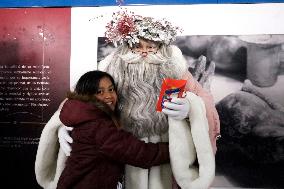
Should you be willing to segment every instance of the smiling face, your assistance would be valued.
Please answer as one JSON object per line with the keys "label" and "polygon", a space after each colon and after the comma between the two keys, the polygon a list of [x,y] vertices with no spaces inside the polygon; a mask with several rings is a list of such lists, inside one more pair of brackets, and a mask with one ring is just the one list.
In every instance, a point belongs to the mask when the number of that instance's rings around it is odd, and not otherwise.
{"label": "smiling face", "polygon": [[117,95],[115,90],[115,86],[114,85],[108,77],[104,77],[100,80],[98,89],[95,95],[96,97],[97,98],[108,105],[112,110],[114,110],[117,102]]}

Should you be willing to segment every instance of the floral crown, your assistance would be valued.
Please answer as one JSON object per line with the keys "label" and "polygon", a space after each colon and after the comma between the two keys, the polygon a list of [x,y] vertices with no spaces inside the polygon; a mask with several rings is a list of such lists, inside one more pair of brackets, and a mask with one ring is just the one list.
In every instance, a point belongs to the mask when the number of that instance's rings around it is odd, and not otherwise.
{"label": "floral crown", "polygon": [[174,41],[176,36],[178,32],[183,32],[179,27],[172,26],[172,24],[164,19],[160,20],[156,20],[151,17],[145,17],[138,15],[136,15],[132,12],[128,12],[127,10],[123,10],[113,13],[112,17],[113,19],[107,24],[106,29],[105,36],[108,42],[112,42],[116,47],[118,43],[119,44],[127,43],[131,48],[134,44],[139,43],[139,38],[143,38],[149,40],[163,43],[167,45]]}

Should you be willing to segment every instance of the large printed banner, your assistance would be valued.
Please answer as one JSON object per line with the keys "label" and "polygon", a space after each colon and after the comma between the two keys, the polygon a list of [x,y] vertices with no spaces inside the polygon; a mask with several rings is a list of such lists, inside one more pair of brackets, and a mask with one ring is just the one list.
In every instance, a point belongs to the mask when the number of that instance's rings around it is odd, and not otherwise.
{"label": "large printed banner", "polygon": [[[201,64],[205,65],[206,73],[210,73],[210,82],[202,83],[214,96],[221,121],[221,138],[218,142],[218,150],[216,156],[216,176],[212,188],[283,188],[284,142],[284,97],[284,4],[277,4],[191,5],[137,6],[125,7],[137,14],[159,18],[165,18],[175,25],[183,28],[183,33],[179,35],[175,43],[182,51],[188,62],[188,69],[198,78],[194,70]],[[50,8],[0,9],[0,46],[1,59],[0,64],[0,122],[1,138],[0,142],[1,164],[2,171],[6,173],[4,180],[16,188],[38,188],[33,171],[35,154],[40,133],[45,124],[64,98],[66,92],[75,85],[80,76],[87,71],[97,69],[97,63],[108,55],[116,47],[106,43],[103,37],[106,23],[111,20],[112,13],[121,9],[116,6],[106,7]],[[20,182],[15,184],[14,179]]]}
{"label": "large printed banner", "polygon": [[[199,68],[205,66],[204,72],[211,82],[201,83],[204,87],[209,89],[213,95],[221,121],[221,138],[217,141],[218,150],[216,156],[216,175],[212,188],[284,188],[284,142],[283,138],[284,134],[284,50],[284,4],[259,4],[251,5],[242,5],[208,5],[168,6],[150,6],[126,7],[137,14],[159,18],[165,18],[177,26],[182,27],[184,31],[177,39],[175,43],[182,51],[188,62],[188,68],[197,79],[202,75],[195,71]],[[70,84],[74,83],[82,73],[94,67],[94,61],[98,62],[107,56],[115,47],[105,42],[104,35],[106,23],[111,20],[112,13],[120,9],[117,7],[101,7],[97,8],[72,8],[72,40],[71,79]],[[83,59],[80,57],[84,57],[84,67],[79,66],[78,62]],[[97,54],[92,53],[97,48]],[[81,32],[86,35],[80,36]],[[85,49],[79,47],[83,45]]]}

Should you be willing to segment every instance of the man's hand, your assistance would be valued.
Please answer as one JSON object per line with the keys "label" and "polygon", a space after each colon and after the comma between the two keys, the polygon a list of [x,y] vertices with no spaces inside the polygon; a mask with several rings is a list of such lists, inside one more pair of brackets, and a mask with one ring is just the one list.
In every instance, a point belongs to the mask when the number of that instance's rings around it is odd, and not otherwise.
{"label": "man's hand", "polygon": [[70,156],[71,150],[72,150],[70,144],[68,144],[73,142],[73,140],[70,136],[69,131],[72,131],[73,129],[73,127],[61,126],[60,126],[58,131],[58,135],[60,146],[65,154],[66,156]]}
{"label": "man's hand", "polygon": [[190,107],[190,106],[189,102],[187,98],[181,98],[173,97],[171,100],[171,102],[165,102],[163,103],[164,109],[163,107],[162,112],[166,114],[170,117],[177,120],[182,120],[189,116],[188,115]]}

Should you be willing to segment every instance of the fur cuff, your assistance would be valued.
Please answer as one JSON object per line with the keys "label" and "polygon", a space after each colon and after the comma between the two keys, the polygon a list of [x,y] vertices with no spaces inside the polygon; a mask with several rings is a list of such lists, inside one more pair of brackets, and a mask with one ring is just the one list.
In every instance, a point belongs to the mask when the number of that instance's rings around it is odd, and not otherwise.
{"label": "fur cuff", "polygon": [[37,151],[35,165],[35,171],[36,179],[39,185],[46,189],[56,189],[57,183],[63,169],[65,165],[66,157],[65,155],[59,148],[57,133],[59,126],[63,124],[59,121],[59,115],[60,111],[58,110],[51,118],[43,129]]}
{"label": "fur cuff", "polygon": [[[214,179],[215,173],[215,158],[211,144],[209,136],[208,122],[206,117],[206,113],[205,106],[201,98],[190,92],[187,92],[186,98],[189,100],[190,104],[189,118],[190,126],[188,124],[186,120],[175,120],[169,117],[169,146],[171,161],[172,171],[178,185],[183,189],[205,189],[209,188]],[[193,164],[197,157],[198,165],[196,168]]]}

